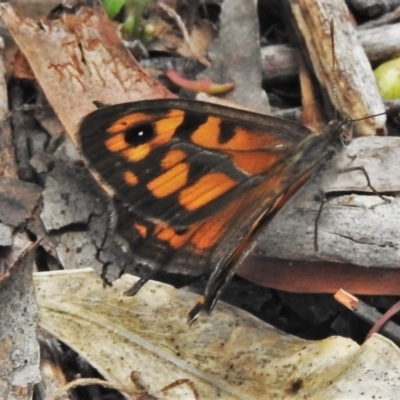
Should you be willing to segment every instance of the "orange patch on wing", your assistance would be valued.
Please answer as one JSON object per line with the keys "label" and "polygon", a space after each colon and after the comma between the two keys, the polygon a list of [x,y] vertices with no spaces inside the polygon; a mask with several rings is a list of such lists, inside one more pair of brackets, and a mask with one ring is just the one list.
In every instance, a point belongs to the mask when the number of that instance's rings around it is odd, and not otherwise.
{"label": "orange patch on wing", "polygon": [[218,148],[222,146],[218,143],[218,139],[220,130],[221,119],[219,117],[211,116],[207,118],[206,122],[198,127],[196,131],[192,132],[191,139],[195,144],[206,147],[211,148]]}
{"label": "orange patch on wing", "polygon": [[214,244],[217,242],[216,232],[219,238],[220,234],[213,227],[215,221],[210,221],[210,223],[193,225],[185,232],[179,235],[175,230],[175,229],[167,225],[160,224],[155,227],[155,234],[158,239],[169,243],[170,246],[176,249],[179,249],[190,241],[193,246],[193,251],[199,254],[207,250]]}
{"label": "orange patch on wing", "polygon": [[224,235],[226,230],[229,229],[232,219],[237,217],[238,210],[240,209],[241,205],[240,201],[238,202],[232,202],[213,216],[201,222],[195,231],[191,240],[194,247],[194,251],[201,254],[204,251],[213,247],[219,243]]}
{"label": "orange patch on wing", "polygon": [[122,134],[116,134],[116,135],[106,140],[105,145],[109,151],[113,152],[118,152],[124,150],[129,147],[128,146],[128,145],[125,141],[124,135]]}
{"label": "orange patch on wing", "polygon": [[192,141],[197,145],[210,148],[242,151],[257,150],[264,148],[270,148],[282,146],[282,139],[275,135],[265,132],[253,131],[238,126],[234,131],[232,137],[227,142],[221,143],[219,141],[221,119],[213,116],[208,118],[206,122],[199,127],[191,136]]}
{"label": "orange patch on wing", "polygon": [[224,225],[226,221],[219,218],[212,218],[205,221],[202,225],[198,232],[195,233],[192,239],[192,242],[195,247],[196,252],[200,253],[207,249],[211,248],[219,242],[220,238],[224,231]]}
{"label": "orange patch on wing", "polygon": [[137,124],[145,122],[151,122],[153,118],[152,114],[142,113],[132,113],[121,118],[116,121],[108,128],[107,132],[112,134],[116,134],[124,131],[128,128]]}
{"label": "orange patch on wing", "polygon": [[227,151],[235,165],[241,170],[249,174],[256,175],[267,171],[281,156],[280,154],[276,153],[277,154],[262,151],[256,152],[245,152]]}
{"label": "orange patch on wing", "polygon": [[124,174],[124,181],[129,185],[130,185],[134,186],[138,184],[139,180],[137,176],[132,172],[130,171],[126,171]]}
{"label": "orange patch on wing", "polygon": [[182,247],[188,239],[191,233],[186,231],[184,234],[178,234],[174,229],[167,225],[162,224],[155,226],[155,233],[158,239],[164,241],[168,242],[171,247],[178,249]]}
{"label": "orange patch on wing", "polygon": [[168,142],[172,138],[175,133],[176,129],[181,125],[184,119],[185,114],[183,110],[172,109],[166,114],[164,118],[154,121],[154,128],[156,136],[151,142],[155,145],[160,145]]}
{"label": "orange patch on wing", "polygon": [[237,182],[223,173],[216,172],[214,173],[209,173],[201,177],[194,183],[190,186],[182,190],[179,196],[179,203],[188,210],[195,210],[207,204],[225,193],[237,184]]}
{"label": "orange patch on wing", "polygon": [[142,160],[148,156],[150,154],[151,150],[151,146],[147,143],[134,147],[129,147],[122,151],[123,156],[129,161],[132,162],[137,162]]}
{"label": "orange patch on wing", "polygon": [[282,140],[279,136],[266,132],[251,131],[247,129],[241,127],[237,127],[234,132],[233,137],[226,144],[227,148],[234,150],[254,150],[267,147],[269,148],[282,145]]}
{"label": "orange patch on wing", "polygon": [[173,167],[185,159],[187,156],[185,152],[181,150],[170,150],[165,156],[161,162],[161,167],[164,169],[169,169]]}
{"label": "orange patch on wing", "polygon": [[[240,210],[247,210],[247,206],[251,208],[253,204],[258,204],[259,196],[264,196],[264,191],[260,187],[256,187],[245,194],[246,196],[238,198],[228,204],[218,212],[200,223],[197,228],[193,233],[191,240],[195,252],[200,254],[205,251],[218,245],[224,236],[232,229],[232,225],[237,227],[234,229],[241,229],[236,224]],[[260,223],[257,219],[256,224]],[[262,213],[260,219],[264,216]]]}
{"label": "orange patch on wing", "polygon": [[163,198],[179,190],[187,184],[188,175],[189,169],[189,165],[186,163],[179,163],[154,179],[147,184],[147,188],[151,191],[154,196],[158,198]]}
{"label": "orange patch on wing", "polygon": [[231,205],[212,217],[192,225],[188,230],[181,234],[178,234],[173,228],[166,224],[160,224],[155,227],[155,233],[158,239],[168,242],[173,248],[178,249],[187,244],[190,243],[193,251],[197,254],[201,254],[209,250],[220,242],[221,238],[224,234],[225,230],[229,228],[230,222],[237,211],[237,203],[232,203]]}
{"label": "orange patch on wing", "polygon": [[[275,208],[285,195],[279,195],[285,183],[285,175],[282,171],[271,177],[261,186],[257,186],[248,192],[245,197],[240,197],[230,203],[225,207],[215,214],[190,226],[188,230],[179,235],[171,226],[164,224],[159,224],[155,231],[158,239],[168,242],[173,248],[179,249],[184,246],[191,249],[195,254],[203,254],[218,245],[224,236],[235,224],[239,210],[243,210],[255,203],[259,202],[260,206],[264,207],[264,213],[260,214],[249,227],[250,231],[248,235],[244,233],[245,241],[242,246],[238,247],[233,256],[236,257],[248,243],[248,239],[252,237],[252,232],[256,229],[261,219]],[[197,201],[197,207],[201,206],[211,200],[205,201],[203,196],[204,190],[208,185],[220,189],[221,183],[230,181],[232,186],[237,183],[222,173],[210,173],[197,181],[189,188],[185,188],[181,193],[189,189],[192,190],[191,196],[184,199],[189,202],[185,206],[188,210],[193,201]],[[201,181],[201,179],[205,179],[210,182]],[[214,176],[219,174],[219,179]],[[196,185],[199,191],[195,190]]]}
{"label": "orange patch on wing", "polygon": [[143,225],[139,224],[134,224],[135,231],[136,230],[139,234],[139,235],[143,237],[143,238],[147,237],[148,231],[147,227]]}

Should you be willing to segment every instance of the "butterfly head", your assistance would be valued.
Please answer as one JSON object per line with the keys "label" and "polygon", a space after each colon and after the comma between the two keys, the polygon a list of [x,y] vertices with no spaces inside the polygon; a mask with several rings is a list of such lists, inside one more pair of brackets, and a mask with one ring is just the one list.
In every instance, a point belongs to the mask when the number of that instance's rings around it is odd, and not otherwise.
{"label": "butterfly head", "polygon": [[331,121],[326,127],[326,135],[332,143],[336,146],[347,146],[351,143],[353,136],[353,119],[346,119],[341,121],[335,120]]}
{"label": "butterfly head", "polygon": [[351,142],[353,138],[353,123],[354,121],[350,119],[345,119],[339,123],[338,132],[338,136],[340,143],[344,146],[348,146]]}

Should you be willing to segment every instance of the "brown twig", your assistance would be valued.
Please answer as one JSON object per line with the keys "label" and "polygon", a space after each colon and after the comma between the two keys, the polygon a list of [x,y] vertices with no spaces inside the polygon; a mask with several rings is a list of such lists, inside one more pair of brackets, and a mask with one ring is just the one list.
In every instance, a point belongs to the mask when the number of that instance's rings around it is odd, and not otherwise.
{"label": "brown twig", "polygon": [[400,344],[400,327],[396,324],[390,321],[374,308],[370,306],[344,290],[340,289],[334,296],[337,301],[349,309],[362,319],[374,325],[373,329],[369,333],[366,338],[367,339],[374,333],[381,329],[381,333],[398,344]]}

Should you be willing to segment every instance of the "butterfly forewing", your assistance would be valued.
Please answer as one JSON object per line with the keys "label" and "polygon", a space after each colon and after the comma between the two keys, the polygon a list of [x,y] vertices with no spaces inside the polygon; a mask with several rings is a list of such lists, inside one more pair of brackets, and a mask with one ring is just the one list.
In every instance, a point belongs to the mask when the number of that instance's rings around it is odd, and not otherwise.
{"label": "butterfly forewing", "polygon": [[[112,188],[115,194],[130,205],[130,210],[145,217],[165,220],[174,225],[184,227],[210,215],[236,198],[250,187],[257,184],[263,174],[267,173],[273,164],[278,163],[309,131],[302,126],[284,121],[269,117],[198,102],[160,100],[118,105],[99,110],[84,119],[79,132],[82,151],[90,166],[100,174],[106,185]],[[238,112],[242,118],[234,117]]]}
{"label": "butterfly forewing", "polygon": [[278,206],[282,197],[312,172],[322,159],[332,152],[330,135],[317,136],[303,126],[284,120],[206,103],[177,100],[156,100],[110,106],[94,112],[83,120],[79,133],[82,152],[89,164],[112,190],[116,196],[117,231],[130,245],[134,253],[140,260],[172,272],[181,272],[196,275],[214,271],[207,293],[210,298],[215,298],[226,276],[230,273],[239,257],[240,249],[251,240],[261,224]]}

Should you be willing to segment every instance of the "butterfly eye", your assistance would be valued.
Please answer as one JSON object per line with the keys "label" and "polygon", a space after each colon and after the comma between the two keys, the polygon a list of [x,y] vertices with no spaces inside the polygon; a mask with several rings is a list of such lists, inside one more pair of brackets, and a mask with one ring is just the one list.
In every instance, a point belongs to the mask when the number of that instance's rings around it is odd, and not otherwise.
{"label": "butterfly eye", "polygon": [[126,130],[124,138],[126,143],[133,146],[137,146],[146,143],[150,141],[154,138],[155,134],[152,123],[143,123],[145,124],[136,125]]}
{"label": "butterfly eye", "polygon": [[353,137],[353,121],[349,119],[350,120],[346,120],[341,124],[340,129],[340,133],[339,135],[340,141],[344,146],[348,146],[351,142]]}

